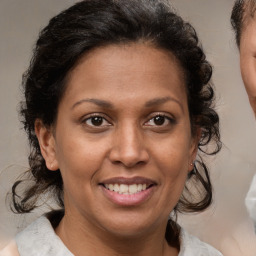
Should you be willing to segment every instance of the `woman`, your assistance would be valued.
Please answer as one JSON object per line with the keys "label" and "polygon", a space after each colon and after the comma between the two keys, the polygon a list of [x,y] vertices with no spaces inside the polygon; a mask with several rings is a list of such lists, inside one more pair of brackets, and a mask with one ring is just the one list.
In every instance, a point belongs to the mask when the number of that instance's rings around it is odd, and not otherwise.
{"label": "woman", "polygon": [[[23,80],[25,100],[20,110],[31,147],[29,159],[30,178],[33,182],[21,196],[16,192],[21,180],[13,185],[13,200],[14,210],[19,213],[31,212],[35,208],[40,197],[45,194],[56,199],[60,209],[43,216],[16,236],[16,243],[20,255],[162,255],[221,255],[218,251],[186,233],[176,222],[176,212],[197,212],[206,209],[212,201],[212,189],[207,168],[203,162],[201,154],[216,154],[220,147],[218,114],[212,109],[214,94],[210,81],[211,67],[198,43],[198,38],[193,28],[179,17],[166,2],[153,0],[87,0],[76,4],[52,19],[49,24],[40,34],[30,66]],[[211,152],[206,147],[209,143],[216,145]]]}

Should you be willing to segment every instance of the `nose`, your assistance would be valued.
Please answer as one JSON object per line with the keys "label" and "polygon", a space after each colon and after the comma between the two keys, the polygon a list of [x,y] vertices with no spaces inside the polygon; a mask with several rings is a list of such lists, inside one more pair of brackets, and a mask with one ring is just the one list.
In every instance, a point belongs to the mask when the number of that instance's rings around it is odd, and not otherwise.
{"label": "nose", "polygon": [[131,168],[140,164],[144,164],[148,162],[149,158],[149,154],[146,148],[146,144],[142,134],[144,132],[134,125],[128,124],[130,125],[125,125],[116,130],[115,134],[113,136],[113,141],[110,152],[109,157],[112,162],[116,164],[121,164],[127,168]]}

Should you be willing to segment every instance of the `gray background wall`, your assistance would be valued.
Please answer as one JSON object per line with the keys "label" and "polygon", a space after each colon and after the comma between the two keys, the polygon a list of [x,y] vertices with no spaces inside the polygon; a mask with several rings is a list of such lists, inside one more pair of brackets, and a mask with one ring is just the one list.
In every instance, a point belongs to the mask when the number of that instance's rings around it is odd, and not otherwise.
{"label": "gray background wall", "polygon": [[[219,155],[209,160],[215,193],[215,201],[212,207],[205,212],[198,215],[181,215],[178,220],[192,233],[215,246],[223,252],[225,256],[256,256],[256,237],[253,231],[253,225],[249,218],[244,205],[244,200],[252,178],[256,171],[256,122],[250,108],[240,75],[239,66],[239,58],[229,20],[234,0],[174,0],[173,3],[182,17],[193,24],[198,33],[208,58],[214,67],[213,80],[217,90],[217,107],[221,120],[221,131],[223,144],[223,150]],[[50,18],[76,1],[66,0],[0,0],[0,123],[0,232],[0,248],[4,246],[17,230],[21,228],[34,219],[41,213],[40,211],[26,216],[18,216],[13,214],[6,208],[5,195],[18,175],[26,170],[28,149],[25,136],[21,128],[17,113],[18,103],[21,98],[20,86],[22,74],[27,67],[31,56],[31,50],[39,30],[45,26]]]}

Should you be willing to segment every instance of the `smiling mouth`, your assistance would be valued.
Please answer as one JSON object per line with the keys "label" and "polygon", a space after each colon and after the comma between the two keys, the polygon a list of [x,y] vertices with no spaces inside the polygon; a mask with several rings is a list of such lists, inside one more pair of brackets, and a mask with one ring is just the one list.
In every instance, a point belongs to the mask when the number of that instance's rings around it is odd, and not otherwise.
{"label": "smiling mouth", "polygon": [[155,191],[154,187],[158,185],[155,181],[144,177],[140,177],[135,177],[130,178],[122,177],[116,177],[105,180],[98,184],[103,188],[102,192],[111,202],[117,205],[122,206],[134,206],[142,204],[154,195]]}
{"label": "smiling mouth", "polygon": [[99,184],[99,185],[103,186],[106,190],[117,193],[117,194],[126,195],[132,195],[137,194],[146,190],[147,190],[156,185],[156,182],[153,181],[147,178],[141,177],[126,178],[122,177],[118,177],[106,180]]}
{"label": "smiling mouth", "polygon": [[104,187],[109,190],[115,192],[119,194],[130,195],[132,195],[138,193],[147,189],[153,186],[153,184],[148,185],[144,183],[145,184],[129,184],[131,185],[123,184],[103,184]]}

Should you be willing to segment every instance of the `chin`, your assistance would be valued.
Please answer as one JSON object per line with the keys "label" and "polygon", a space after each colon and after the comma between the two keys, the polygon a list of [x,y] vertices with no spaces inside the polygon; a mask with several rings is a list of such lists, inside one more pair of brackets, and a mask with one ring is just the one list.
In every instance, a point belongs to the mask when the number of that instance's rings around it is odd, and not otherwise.
{"label": "chin", "polygon": [[133,238],[137,236],[140,236],[149,232],[156,229],[161,224],[154,220],[150,220],[146,218],[144,217],[146,216],[136,216],[132,216],[125,217],[125,216],[114,217],[114,215],[111,219],[111,222],[105,223],[104,228],[110,233],[121,238]]}

